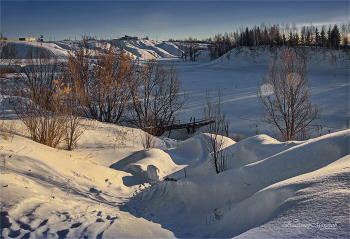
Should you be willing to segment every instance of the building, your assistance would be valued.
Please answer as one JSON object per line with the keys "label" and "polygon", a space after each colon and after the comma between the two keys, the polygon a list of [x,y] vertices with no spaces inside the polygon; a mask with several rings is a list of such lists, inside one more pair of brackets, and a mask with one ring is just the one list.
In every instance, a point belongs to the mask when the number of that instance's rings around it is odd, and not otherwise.
{"label": "building", "polygon": [[32,37],[27,37],[25,38],[19,38],[19,41],[33,41],[31,42],[36,41],[36,39]]}
{"label": "building", "polygon": [[124,37],[117,39],[120,40],[138,40],[138,37],[133,37],[125,35]]}

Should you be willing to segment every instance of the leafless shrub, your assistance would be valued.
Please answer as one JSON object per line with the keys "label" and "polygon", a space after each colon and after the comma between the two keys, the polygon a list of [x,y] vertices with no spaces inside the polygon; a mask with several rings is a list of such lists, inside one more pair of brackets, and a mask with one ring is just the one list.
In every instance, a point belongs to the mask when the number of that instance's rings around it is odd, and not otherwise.
{"label": "leafless shrub", "polygon": [[71,85],[63,82],[63,78],[58,78],[60,79],[54,81],[55,89],[53,96],[54,100],[58,105],[57,110],[62,116],[66,116],[65,129],[65,134],[64,139],[67,150],[71,150],[77,147],[77,142],[80,137],[83,133],[87,127],[83,127],[81,121],[83,120],[80,116],[82,111],[79,105],[79,99],[80,95],[71,86]]}
{"label": "leafless shrub", "polygon": [[114,133],[115,139],[115,143],[118,145],[126,145],[126,143],[128,132],[123,130],[116,130]]}
{"label": "leafless shrub", "polygon": [[[21,120],[26,126],[29,132],[32,139],[37,142],[47,145],[51,147],[57,147],[63,138],[65,133],[65,126],[66,116],[53,111],[48,110],[44,108],[30,100],[22,99],[18,99],[14,107],[16,112],[18,116]],[[42,96],[47,97],[47,94]],[[44,102],[38,102],[43,104]],[[43,99],[43,101],[47,98]]]}
{"label": "leafless shrub", "polygon": [[209,226],[212,221],[221,220],[223,216],[222,209],[218,208],[212,208],[212,214],[210,216],[209,220],[206,219],[206,226]]}
{"label": "leafless shrub", "polygon": [[226,142],[224,135],[229,124],[225,114],[222,110],[222,104],[221,100],[222,98],[222,94],[221,90],[218,90],[217,97],[215,101],[211,98],[210,92],[206,92],[206,99],[203,105],[203,115],[205,119],[213,119],[216,121],[203,127],[204,132],[208,134],[205,138],[205,146],[206,150],[210,153],[211,158],[210,160],[215,169],[216,173],[224,172],[227,168],[227,162],[226,151],[223,149]]}
{"label": "leafless shrub", "polygon": [[302,57],[291,50],[284,50],[280,61],[271,63],[267,74],[263,75],[261,85],[257,94],[262,110],[262,120],[272,125],[278,129],[282,135],[283,139],[287,141],[298,139],[310,129],[311,123],[316,121],[319,117],[319,108],[315,105],[311,104],[311,87],[307,75],[306,64]]}
{"label": "leafless shrub", "polygon": [[155,144],[155,139],[153,135],[155,133],[152,131],[157,129],[153,128],[146,128],[145,130],[141,131],[140,132],[141,140],[142,146],[143,144],[144,149],[153,148]]}
{"label": "leafless shrub", "polygon": [[3,119],[0,125],[0,135],[3,139],[7,140],[11,140],[12,141],[16,132],[15,122],[13,121],[6,121]]}
{"label": "leafless shrub", "polygon": [[223,215],[220,208],[214,208],[213,210],[212,208],[213,214],[213,220],[222,220],[220,219],[224,216]]}
{"label": "leafless shrub", "polygon": [[[69,151],[76,147],[76,142],[85,129],[81,127],[81,118],[80,118],[76,108],[77,105],[76,100],[77,94],[74,94],[69,86],[63,83],[62,78],[57,80],[53,81],[54,87],[54,92],[46,91],[42,91],[40,97],[36,98],[39,102],[36,103],[29,99],[21,98],[15,102],[14,108],[18,116],[27,128],[33,140],[51,147],[58,147],[61,142],[65,142],[65,146]],[[49,102],[50,107],[46,109],[47,102]]]}
{"label": "leafless shrub", "polygon": [[0,112],[1,121],[0,126],[0,137],[1,137],[6,140],[12,140],[16,131],[15,122],[11,120],[12,121],[9,121],[5,120],[5,106],[7,99],[3,99],[0,94],[0,106],[2,105]]}

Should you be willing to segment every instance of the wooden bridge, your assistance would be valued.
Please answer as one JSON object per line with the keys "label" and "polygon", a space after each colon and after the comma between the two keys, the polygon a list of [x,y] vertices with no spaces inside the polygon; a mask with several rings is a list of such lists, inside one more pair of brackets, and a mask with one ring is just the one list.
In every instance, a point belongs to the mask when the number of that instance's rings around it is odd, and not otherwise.
{"label": "wooden bridge", "polygon": [[[169,137],[172,130],[187,129],[187,134],[192,134],[196,132],[196,128],[199,128],[209,124],[215,123],[215,119],[203,119],[196,121],[195,117],[194,119],[191,118],[189,123],[183,123],[178,120],[175,121],[174,118],[170,125],[161,126],[155,127],[147,127],[143,129],[145,130],[149,129],[149,133],[156,136],[160,136],[161,135],[165,132],[169,132]],[[125,122],[132,125],[137,125],[137,121],[128,119]]]}
{"label": "wooden bridge", "polygon": [[[199,128],[204,126],[210,124],[214,123],[216,121],[213,119],[202,119],[198,121],[195,120],[195,118],[193,118],[193,123],[192,121],[192,117],[189,123],[183,123],[173,124],[166,126],[164,126],[165,130],[165,131],[169,131],[179,129],[185,129],[186,127],[188,134],[196,132],[195,128]],[[169,133],[170,135],[170,132]]]}

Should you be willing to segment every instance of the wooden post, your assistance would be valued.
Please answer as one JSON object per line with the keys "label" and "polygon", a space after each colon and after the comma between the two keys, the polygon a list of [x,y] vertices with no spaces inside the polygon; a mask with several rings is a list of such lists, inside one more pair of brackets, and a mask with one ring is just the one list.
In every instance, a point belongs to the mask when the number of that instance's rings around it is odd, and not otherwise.
{"label": "wooden post", "polygon": [[172,123],[170,128],[168,138],[170,138],[171,131],[174,124],[174,122],[175,118],[173,117]]}
{"label": "wooden post", "polygon": [[195,133],[195,116],[193,122],[192,134]]}

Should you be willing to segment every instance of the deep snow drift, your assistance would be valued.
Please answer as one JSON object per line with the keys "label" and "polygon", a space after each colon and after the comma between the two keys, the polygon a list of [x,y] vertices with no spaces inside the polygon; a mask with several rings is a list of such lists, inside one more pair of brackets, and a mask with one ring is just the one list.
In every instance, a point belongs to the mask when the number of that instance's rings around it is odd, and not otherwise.
{"label": "deep snow drift", "polygon": [[[176,237],[233,237],[245,232],[242,236],[257,238],[284,237],[293,237],[300,234],[304,237],[331,236],[345,237],[349,234],[348,221],[349,209],[347,205],[350,193],[348,188],[350,168],[349,145],[349,130],[301,142],[279,143],[265,135],[256,136],[239,142],[228,147],[233,156],[227,158],[232,168],[223,173],[217,174],[202,167],[203,174],[208,176],[190,177],[190,169],[186,179],[183,175],[175,182],[164,182],[143,191],[125,205],[124,209],[161,225],[174,233]],[[251,144],[254,149],[250,156],[246,146]],[[181,152],[181,148],[172,150],[175,157],[177,151]],[[254,154],[263,156],[254,159]],[[327,223],[332,228],[325,228]],[[297,219],[300,225],[298,229]]]}

